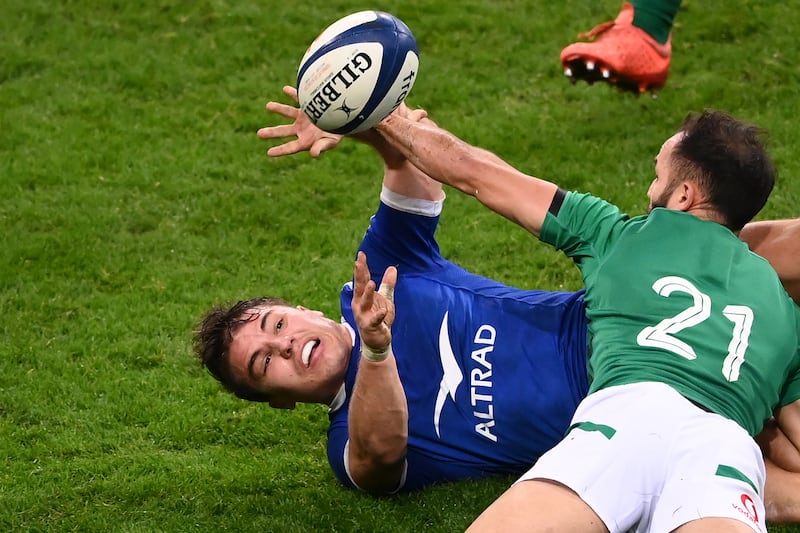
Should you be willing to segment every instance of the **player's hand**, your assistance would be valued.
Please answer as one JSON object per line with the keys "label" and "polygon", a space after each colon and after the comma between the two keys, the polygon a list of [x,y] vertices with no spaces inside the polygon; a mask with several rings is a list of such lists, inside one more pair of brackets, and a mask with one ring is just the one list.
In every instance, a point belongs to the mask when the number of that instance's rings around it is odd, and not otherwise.
{"label": "player's hand", "polygon": [[418,108],[414,109],[410,108],[403,102],[397,109],[395,112],[401,116],[413,122],[418,122],[436,127],[438,127],[434,121],[430,119],[426,110]]}
{"label": "player's hand", "polygon": [[[271,101],[265,106],[268,111],[292,120],[292,123],[258,129],[258,136],[263,139],[282,139],[288,137],[295,137],[297,138],[268,149],[267,154],[272,157],[278,157],[308,151],[311,156],[315,158],[325,151],[332,149],[342,140],[343,136],[323,131],[316,127],[298,107]],[[297,92],[295,88],[290,86],[283,86],[283,92],[297,103]]]}
{"label": "player's hand", "polygon": [[395,315],[395,309],[393,299],[394,290],[397,280],[397,269],[391,265],[385,272],[378,290],[370,277],[366,256],[363,252],[359,251],[354,268],[354,291],[352,301],[352,308],[363,345],[376,352],[387,350],[391,343],[391,328]]}
{"label": "player's hand", "polygon": [[416,108],[418,109],[413,109],[407,106],[407,105],[404,101],[392,112],[413,122],[419,122],[427,118],[428,114],[424,109]]}

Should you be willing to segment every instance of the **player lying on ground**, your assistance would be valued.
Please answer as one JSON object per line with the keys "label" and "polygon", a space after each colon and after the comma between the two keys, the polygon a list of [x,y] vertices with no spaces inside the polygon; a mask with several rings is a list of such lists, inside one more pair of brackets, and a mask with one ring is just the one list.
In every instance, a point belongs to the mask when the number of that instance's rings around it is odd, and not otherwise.
{"label": "player lying on ground", "polygon": [[565,437],[478,518],[469,531],[679,531],[765,531],[764,489],[765,467],[761,452],[753,439],[773,413],[796,449],[800,441],[800,310],[787,294],[773,268],[737,238],[738,232],[762,209],[773,187],[776,172],[760,138],[760,131],[721,112],[689,115],[675,134],[665,141],[656,159],[655,178],[648,191],[649,214],[630,218],[610,203],[590,195],[563,191],[556,184],[522,173],[494,155],[470,145],[431,123],[393,114],[374,128],[429,177],[460,189],[575,260],[587,286],[585,301],[591,336],[591,385],[589,395],[580,403]]}
{"label": "player lying on ground", "polygon": [[[393,347],[395,355],[378,364],[364,360],[351,331],[361,339],[355,314],[370,315],[361,311],[366,260],[360,260],[355,274],[357,302],[352,307],[353,285],[343,287],[342,310],[348,328],[311,311],[268,300],[249,300],[230,310],[220,308],[209,314],[197,336],[197,352],[214,375],[240,397],[269,402],[275,407],[291,407],[298,401],[332,404],[328,446],[330,463],[342,483],[378,493],[417,489],[432,483],[501,474],[518,474],[561,437],[578,402],[587,390],[585,332],[582,293],[555,293],[519,290],[467,272],[441,257],[434,235],[444,195],[440,187],[369,131],[361,139],[374,145],[385,161],[382,202],[359,249],[366,252],[375,283],[390,265],[398,265]],[[338,144],[342,137],[318,131],[295,107],[272,102],[267,109],[293,120],[291,124],[261,129],[262,139],[297,138],[268,151],[274,158],[308,150],[314,157]],[[293,342],[274,351],[267,368],[261,351],[288,334]],[[267,308],[281,309],[282,323],[268,317],[263,331],[259,319]],[[310,364],[303,363],[302,338],[313,338]],[[376,404],[384,406],[383,413],[367,408]],[[254,375],[247,369],[254,354]]]}

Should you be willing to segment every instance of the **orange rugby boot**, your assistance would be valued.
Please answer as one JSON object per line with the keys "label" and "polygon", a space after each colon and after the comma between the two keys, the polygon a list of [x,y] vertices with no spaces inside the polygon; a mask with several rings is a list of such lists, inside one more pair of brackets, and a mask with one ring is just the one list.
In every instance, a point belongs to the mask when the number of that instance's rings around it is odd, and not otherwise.
{"label": "orange rugby boot", "polygon": [[590,41],[571,44],[562,50],[560,58],[565,74],[574,82],[581,79],[591,84],[597,81],[607,82],[623,90],[629,90],[640,94],[648,90],[654,93],[664,85],[668,76],[671,54],[671,35],[665,44],[659,43],[645,31],[633,25],[634,9],[630,3],[625,3],[615,20],[603,23],[577,37]]}

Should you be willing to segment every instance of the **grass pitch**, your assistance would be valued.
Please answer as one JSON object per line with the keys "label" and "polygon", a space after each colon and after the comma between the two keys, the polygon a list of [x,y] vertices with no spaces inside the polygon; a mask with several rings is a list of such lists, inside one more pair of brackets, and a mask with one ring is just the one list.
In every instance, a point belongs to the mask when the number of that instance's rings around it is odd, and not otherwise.
{"label": "grass pitch", "polygon": [[[654,154],[689,110],[720,108],[767,128],[782,177],[762,218],[799,216],[800,178],[797,125],[800,52],[786,28],[800,27],[800,13],[792,2],[685,0],[673,34],[674,53],[671,77],[657,99],[621,94],[606,86],[570,85],[561,72],[557,54],[576,34],[617,15],[617,2],[559,3],[540,0],[381,1],[367,5],[351,0],[312,2],[202,0],[145,2],[4,0],[0,20],[0,335],[0,531],[168,532],[459,531],[508,486],[509,478],[444,486],[408,496],[377,500],[339,488],[325,462],[325,408],[308,405],[288,414],[227,396],[190,358],[192,326],[210,304],[263,294],[278,295],[338,317],[338,289],[351,275],[351,257],[378,199],[381,170],[377,157],[351,142],[315,161],[304,155],[269,161],[254,131],[277,121],[262,110],[266,100],[282,98],[281,85],[293,83],[298,60],[322,27],[347,13],[371,7],[393,12],[410,25],[419,42],[422,68],[409,101],[467,140],[492,150],[530,173],[604,196],[634,214],[644,210]],[[526,288],[579,289],[578,272],[567,260],[470,199],[450,190],[439,236],[444,253],[470,269]]]}

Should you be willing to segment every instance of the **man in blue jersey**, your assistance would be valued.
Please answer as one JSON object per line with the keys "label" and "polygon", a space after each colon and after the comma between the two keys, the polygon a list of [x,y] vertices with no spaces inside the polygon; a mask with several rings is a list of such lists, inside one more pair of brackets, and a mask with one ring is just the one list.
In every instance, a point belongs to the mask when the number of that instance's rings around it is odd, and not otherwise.
{"label": "man in blue jersey", "polygon": [[[198,351],[206,367],[238,396],[290,409],[297,402],[317,402],[331,406],[328,439],[328,459],[340,482],[379,494],[415,489],[437,482],[521,472],[525,465],[551,447],[562,435],[577,404],[589,388],[586,370],[586,328],[582,293],[520,290],[470,273],[441,257],[434,235],[444,199],[443,187],[417,170],[371,130],[360,136],[380,153],[385,162],[381,202],[358,249],[353,282],[345,284],[341,294],[342,323],[324,318],[320,313],[269,299],[247,300],[230,309],[218,309],[206,318],[197,337]],[[271,149],[273,157],[308,149],[313,155],[342,139],[316,130],[295,107],[270,102],[270,110],[298,120],[296,124],[260,130],[263,139],[297,135],[298,140]],[[385,291],[392,287],[397,308],[375,290],[376,281]],[[392,354],[385,352],[391,338]]]}
{"label": "man in blue jersey", "polygon": [[580,403],[566,436],[475,521],[470,531],[692,532],[699,531],[765,531],[764,485],[766,465],[753,438],[773,414],[794,447],[800,447],[800,310],[787,294],[776,273],[764,259],[752,253],[736,235],[764,205],[774,185],[775,170],[759,138],[759,130],[718,111],[688,116],[677,132],[664,143],[656,159],[656,176],[647,194],[651,202],[649,215],[631,218],[611,204],[590,195],[564,191],[554,184],[522,173],[490,153],[470,145],[426,120],[414,120],[407,112],[392,114],[375,129],[426,175],[465,192],[576,260],[586,284],[585,304],[591,338],[592,383],[589,395]]}

